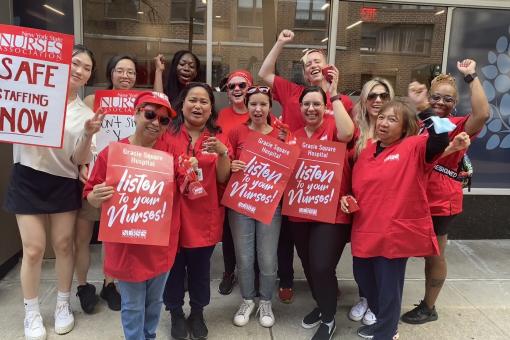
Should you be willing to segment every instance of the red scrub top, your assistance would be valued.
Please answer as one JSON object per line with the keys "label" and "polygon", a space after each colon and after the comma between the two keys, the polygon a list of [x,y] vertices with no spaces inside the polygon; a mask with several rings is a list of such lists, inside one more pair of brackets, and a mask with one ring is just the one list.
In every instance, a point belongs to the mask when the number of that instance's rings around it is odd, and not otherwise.
{"label": "red scrub top", "polygon": [[[299,98],[302,92],[305,88],[305,86],[294,83],[279,76],[274,77],[272,92],[273,90],[273,98],[279,102],[282,107],[282,121],[290,126],[291,133],[305,126],[300,109]],[[347,112],[350,114],[353,106],[352,102],[349,97],[340,94],[340,98]],[[326,105],[329,113],[326,114],[333,115],[332,106],[330,100],[329,93],[326,93],[327,97]]]}
{"label": "red scrub top", "polygon": [[[174,262],[176,253],[178,246],[180,223],[179,207],[180,203],[179,193],[174,184],[174,191],[172,213],[172,221],[169,226],[170,230],[169,242],[169,246],[163,246],[143,245],[103,242],[104,250],[104,271],[106,275],[123,281],[134,282],[140,282],[148,280],[170,270]],[[106,172],[108,160],[108,146],[99,153],[91,174],[84,188],[83,197],[86,198],[96,184],[103,183],[106,179]],[[164,151],[174,155],[174,165],[176,161],[175,156],[176,154],[171,147],[162,139],[158,139],[152,149]],[[130,144],[127,138],[119,141],[122,143]],[[173,172],[177,174],[175,167]]]}
{"label": "red scrub top", "polygon": [[234,128],[241,124],[245,123],[249,118],[248,110],[242,114],[236,113],[231,106],[224,108],[220,110],[217,121],[217,125],[221,127],[223,135],[228,136],[229,132]]}
{"label": "red scrub top", "polygon": [[[336,124],[333,116],[324,116],[324,120],[320,127],[315,130],[311,137],[308,136],[304,128],[301,128],[294,132],[294,136],[297,138],[333,141],[338,142]],[[339,194],[339,198],[340,198],[350,192],[350,168],[348,162],[348,152],[346,152],[346,156],[344,162],[344,166],[342,170],[342,179]],[[350,224],[351,220],[350,215],[345,214],[341,209],[340,201],[338,205],[336,214],[335,223],[342,224]],[[305,219],[289,216],[289,220],[293,222],[316,222],[316,221]]]}
{"label": "red scrub top", "polygon": [[352,190],[360,208],[358,212],[354,213],[351,238],[353,256],[364,258],[380,256],[388,258],[399,258],[432,256],[439,254],[437,242],[434,231],[426,194],[426,188],[429,176],[434,164],[425,162],[427,136],[421,135],[405,138],[384,149],[378,156],[374,157],[376,150],[376,143],[369,140],[366,147],[360,154],[353,168],[352,175]]}
{"label": "red scrub top", "polygon": [[[224,208],[220,205],[219,190],[219,185],[216,179],[216,161],[219,156],[215,153],[203,153],[201,150],[202,142],[209,137],[203,134],[198,138],[193,146],[191,146],[191,138],[183,124],[180,131],[175,134],[171,132],[167,132],[165,137],[169,144],[173,146],[177,155],[185,154],[196,157],[198,161],[198,168],[201,169],[202,175],[201,183],[208,195],[207,196],[191,200],[184,196],[181,197],[180,212],[181,219],[180,246],[186,248],[192,248],[212,246],[221,241],[223,228]],[[232,150],[225,135],[220,133],[215,136],[227,146],[229,156],[232,156]]]}
{"label": "red scrub top", "polygon": [[[255,138],[260,133],[256,131],[250,129],[247,124],[240,124],[231,130],[228,137],[229,142],[233,150],[234,159],[239,159],[241,153],[248,138]],[[266,135],[278,139],[279,129],[274,128]]]}
{"label": "red scrub top", "polygon": [[[430,175],[427,190],[427,195],[432,216],[448,216],[460,214],[462,211],[463,198],[462,183],[446,175],[434,170]],[[462,150],[451,154],[438,160],[438,165],[457,172],[459,164],[467,150]],[[465,130],[465,124],[469,116],[463,117],[449,117],[450,121],[458,126],[453,131],[448,134],[451,141],[457,135]]]}

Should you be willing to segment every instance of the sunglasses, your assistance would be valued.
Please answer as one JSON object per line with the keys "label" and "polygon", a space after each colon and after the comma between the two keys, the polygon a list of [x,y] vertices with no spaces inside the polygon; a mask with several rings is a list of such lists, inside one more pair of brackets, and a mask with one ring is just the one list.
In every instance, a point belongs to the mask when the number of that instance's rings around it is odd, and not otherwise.
{"label": "sunglasses", "polygon": [[438,102],[442,99],[444,103],[446,103],[450,104],[455,102],[456,101],[454,97],[447,95],[442,96],[438,94],[434,94],[430,95],[430,101],[434,102],[434,103]]}
{"label": "sunglasses", "polygon": [[247,87],[247,83],[246,82],[243,82],[239,83],[229,83],[227,86],[228,89],[232,91],[237,87],[238,85],[239,89],[243,90]]}
{"label": "sunglasses", "polygon": [[372,92],[373,93],[369,93],[367,97],[367,100],[375,100],[378,96],[381,100],[382,101],[386,101],[390,100],[390,94],[387,92],[380,93],[376,93]]}
{"label": "sunglasses", "polygon": [[162,125],[167,125],[170,123],[170,119],[168,116],[164,116],[158,115],[155,111],[151,110],[144,110],[144,117],[148,120],[152,121],[157,118],[158,118],[159,124]]}
{"label": "sunglasses", "polygon": [[266,86],[252,86],[248,88],[247,93],[248,94],[253,94],[257,93],[270,94],[271,92],[270,88]]}

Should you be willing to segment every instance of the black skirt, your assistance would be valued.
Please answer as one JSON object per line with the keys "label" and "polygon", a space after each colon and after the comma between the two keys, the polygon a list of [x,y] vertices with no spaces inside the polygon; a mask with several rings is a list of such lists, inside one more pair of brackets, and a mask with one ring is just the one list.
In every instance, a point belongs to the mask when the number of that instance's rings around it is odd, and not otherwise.
{"label": "black skirt", "polygon": [[13,167],[10,182],[8,186],[4,203],[4,209],[15,214],[48,214],[59,213],[76,210],[81,207],[81,202],[82,188],[78,179],[74,179],[53,175],[16,163]]}

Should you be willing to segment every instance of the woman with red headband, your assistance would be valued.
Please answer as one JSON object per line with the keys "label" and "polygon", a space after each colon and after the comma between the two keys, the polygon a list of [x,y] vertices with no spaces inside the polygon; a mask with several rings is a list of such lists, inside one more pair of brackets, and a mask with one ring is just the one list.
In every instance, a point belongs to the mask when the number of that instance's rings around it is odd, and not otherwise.
{"label": "woman with red headband", "polygon": [[[224,210],[219,201],[219,189],[221,184],[226,182],[230,174],[230,150],[226,136],[221,134],[221,129],[216,125],[217,115],[214,107],[215,101],[211,87],[205,83],[191,82],[183,88],[176,106],[177,116],[165,137],[174,146],[182,159],[188,158],[195,161],[194,186],[201,186],[206,195],[193,195],[201,191],[190,190],[190,183],[187,190],[183,187],[184,194],[182,198],[180,211],[182,223],[179,240],[179,250],[165,287],[164,302],[171,315],[171,336],[175,339],[188,339],[188,330],[192,339],[207,339],[208,331],[202,310],[210,303],[210,261],[215,245],[221,240],[224,215]],[[185,292],[184,286],[186,271],[188,276],[188,288],[191,310],[187,323],[184,317],[183,309]]]}
{"label": "woman with red headband", "polygon": [[[134,340],[155,338],[161,310],[163,291],[168,272],[174,262],[179,234],[180,219],[179,212],[179,194],[174,189],[172,219],[168,246],[155,246],[104,242],[104,272],[108,275],[117,279],[121,297],[121,317],[125,338]],[[136,126],[135,133],[129,137],[120,141],[122,143],[136,145],[163,151],[173,154],[171,147],[162,137],[175,113],[165,95],[160,93],[152,92],[144,92],[138,96],[134,103],[136,109],[134,118]],[[114,187],[105,185],[108,157],[108,146],[99,155],[90,177],[85,186],[83,195],[91,205],[99,208],[104,202],[111,198],[114,192]]]}
{"label": "woman with red headband", "polygon": [[[259,323],[264,327],[272,327],[275,321],[271,303],[277,272],[277,251],[281,222],[281,209],[279,205],[274,214],[271,223],[267,225],[248,217],[233,210],[229,210],[229,220],[235,247],[241,293],[243,300],[233,319],[234,326],[243,326],[247,324],[255,306],[254,299],[256,295],[255,282],[256,273],[254,269],[255,257],[257,258],[260,271],[259,276]],[[265,86],[255,86],[247,89],[245,102],[248,108],[249,120],[230,131],[229,140],[235,153],[235,159],[231,164],[232,172],[244,171],[246,164],[238,159],[247,140],[254,138],[260,133],[275,138],[284,139],[279,130],[271,126],[270,110],[272,105],[270,88]]]}
{"label": "woman with red headband", "polygon": [[[228,136],[229,132],[235,127],[246,122],[249,118],[248,111],[245,101],[246,91],[253,83],[253,78],[250,72],[243,70],[236,70],[229,74],[226,84],[227,94],[230,104],[230,106],[223,108],[219,113],[217,123],[221,128],[223,134]],[[235,251],[227,215],[225,217],[223,226],[222,249],[223,253],[224,271],[222,280],[219,285],[218,290],[220,294],[227,295],[231,293],[236,281],[235,270],[236,264],[235,255]]]}

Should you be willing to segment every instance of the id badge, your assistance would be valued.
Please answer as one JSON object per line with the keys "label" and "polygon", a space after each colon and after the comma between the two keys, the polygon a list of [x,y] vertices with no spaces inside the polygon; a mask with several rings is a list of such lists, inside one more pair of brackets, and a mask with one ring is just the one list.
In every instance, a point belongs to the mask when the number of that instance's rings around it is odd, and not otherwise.
{"label": "id badge", "polygon": [[195,171],[197,175],[197,180],[201,182],[202,180],[203,182],[203,172],[201,168],[197,168]]}

